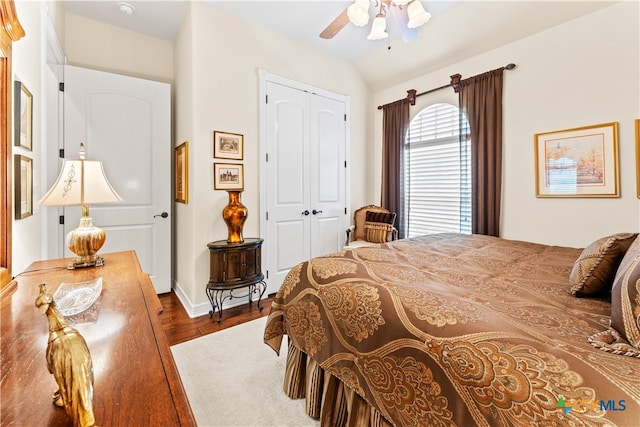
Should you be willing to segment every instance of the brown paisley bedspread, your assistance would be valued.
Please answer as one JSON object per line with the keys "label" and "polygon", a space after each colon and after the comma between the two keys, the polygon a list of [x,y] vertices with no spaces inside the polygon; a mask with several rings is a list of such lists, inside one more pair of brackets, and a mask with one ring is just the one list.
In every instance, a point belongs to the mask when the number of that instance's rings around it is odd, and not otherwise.
{"label": "brown paisley bedspread", "polygon": [[610,303],[603,300],[571,297],[567,278],[581,250],[475,235],[439,234],[393,242],[379,247],[350,250],[306,261],[291,270],[274,300],[265,330],[264,341],[279,353],[283,335],[288,335],[291,343],[358,394],[392,424],[400,426],[543,425],[583,425],[640,426],[640,360],[597,350],[586,339],[609,326]]}

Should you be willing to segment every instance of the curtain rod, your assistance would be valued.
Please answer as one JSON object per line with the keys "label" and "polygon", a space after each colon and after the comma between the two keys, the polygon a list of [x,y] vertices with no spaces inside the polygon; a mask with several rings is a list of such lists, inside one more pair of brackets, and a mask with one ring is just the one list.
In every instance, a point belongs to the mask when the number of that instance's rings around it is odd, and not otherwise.
{"label": "curtain rod", "polygon": [[[420,96],[441,90],[452,86],[457,93],[460,82],[462,76],[459,74],[455,74],[451,76],[451,83],[435,88],[422,92],[418,94],[415,89],[411,89],[407,91],[407,95],[406,99],[408,99],[411,105],[415,105],[415,99]],[[503,69],[510,70],[516,68],[516,65],[513,63],[508,63]],[[392,103],[388,103],[377,107],[378,111],[379,110],[383,109],[385,105],[389,105]]]}

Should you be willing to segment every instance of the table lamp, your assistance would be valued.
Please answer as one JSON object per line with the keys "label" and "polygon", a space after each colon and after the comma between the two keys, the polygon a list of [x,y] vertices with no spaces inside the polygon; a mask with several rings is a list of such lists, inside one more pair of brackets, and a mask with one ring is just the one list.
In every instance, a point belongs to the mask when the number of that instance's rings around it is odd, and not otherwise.
{"label": "table lamp", "polygon": [[82,209],[82,216],[79,227],[68,233],[66,241],[70,251],[78,256],[68,263],[68,269],[73,269],[81,267],[100,266],[104,264],[104,259],[96,254],[105,243],[106,235],[103,230],[93,225],[92,220],[89,216],[88,204],[101,204],[122,201],[122,199],[110,185],[103,170],[102,162],[98,161],[85,159],[85,153],[84,144],[80,143],[80,159],[65,159],[60,173],[55,183],[38,203],[44,206],[67,206],[80,205]]}

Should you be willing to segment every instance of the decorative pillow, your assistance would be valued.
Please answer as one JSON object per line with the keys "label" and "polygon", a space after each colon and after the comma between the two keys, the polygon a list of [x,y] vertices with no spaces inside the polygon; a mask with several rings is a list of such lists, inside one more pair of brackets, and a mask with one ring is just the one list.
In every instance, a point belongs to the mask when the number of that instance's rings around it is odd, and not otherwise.
{"label": "decorative pillow", "polygon": [[605,351],[632,357],[640,358],[640,238],[637,238],[629,248],[621,262],[615,277],[612,289],[611,318],[609,330],[590,336],[589,341],[592,345]]}
{"label": "decorative pillow", "polygon": [[367,211],[365,219],[366,222],[375,222],[384,223],[392,225],[395,221],[396,215],[395,213],[390,213],[371,211]]}
{"label": "decorative pillow", "polygon": [[389,233],[391,233],[393,229],[393,223],[395,222],[396,214],[394,213],[389,213],[368,211],[366,214],[365,229],[365,240],[374,243],[384,243],[389,241]]}
{"label": "decorative pillow", "polygon": [[637,237],[638,233],[620,233],[599,239],[585,248],[574,264],[569,279],[572,295],[577,297],[606,295],[610,290],[612,283],[619,265],[629,247]]}

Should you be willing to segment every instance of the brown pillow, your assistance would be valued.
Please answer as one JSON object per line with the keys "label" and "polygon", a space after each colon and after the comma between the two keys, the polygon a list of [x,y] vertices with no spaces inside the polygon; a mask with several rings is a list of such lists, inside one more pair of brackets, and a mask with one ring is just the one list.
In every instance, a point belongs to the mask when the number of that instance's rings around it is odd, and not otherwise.
{"label": "brown pillow", "polygon": [[396,214],[394,213],[389,213],[368,211],[366,214],[365,229],[365,239],[367,242],[378,243],[384,243],[390,240],[389,235],[393,229],[393,223],[395,222]]}
{"label": "brown pillow", "polygon": [[391,233],[393,229],[392,225],[386,223],[376,222],[365,222],[365,231],[366,229],[365,239],[367,242],[378,243],[386,243],[389,239],[389,233]]}
{"label": "brown pillow", "polygon": [[395,221],[396,214],[394,213],[379,212],[371,211],[367,211],[365,219],[366,222],[377,222],[389,224],[393,225]]}
{"label": "brown pillow", "polygon": [[593,335],[588,339],[591,344],[605,351],[640,358],[640,238],[637,238],[628,249],[617,271],[611,293],[612,300],[611,305],[611,318],[609,330]]}
{"label": "brown pillow", "polygon": [[601,238],[587,246],[575,262],[569,278],[570,286],[572,295],[579,297],[590,296],[596,296],[608,294],[610,290],[619,265],[629,247],[635,239],[638,233],[619,233],[610,236]]}

